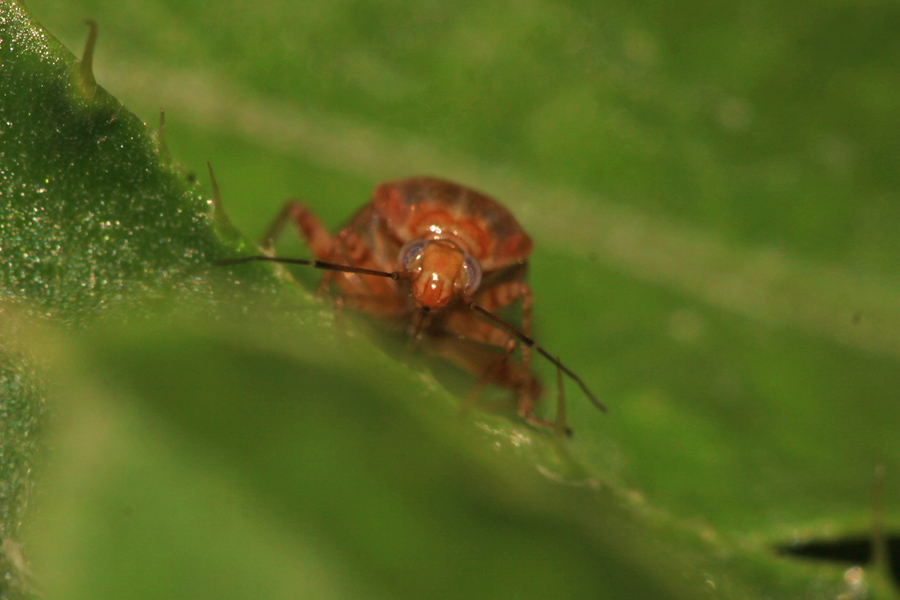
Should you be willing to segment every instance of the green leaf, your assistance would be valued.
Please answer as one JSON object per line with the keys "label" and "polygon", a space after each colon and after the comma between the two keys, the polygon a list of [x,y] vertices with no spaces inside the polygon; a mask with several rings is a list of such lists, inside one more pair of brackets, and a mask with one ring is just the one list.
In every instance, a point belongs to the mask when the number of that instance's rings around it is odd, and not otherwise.
{"label": "green leaf", "polygon": [[[10,3],[0,4],[0,193],[4,202],[2,298],[28,315],[11,316],[4,346],[0,537],[22,541],[39,585],[59,596],[271,595],[521,597],[823,597],[864,592],[843,574],[848,565],[817,566],[776,555],[774,548],[794,541],[868,534],[873,468],[884,463],[887,529],[897,529],[897,408],[900,306],[896,161],[900,87],[894,63],[898,11],[892,7],[735,6],[539,4],[274,3],[251,11],[243,4],[29,2],[30,8],[73,49],[83,44],[85,15],[100,22],[96,97],[82,96],[72,56]],[[212,261],[248,248],[211,210],[191,175],[214,162],[229,217],[254,239],[287,196],[300,194],[332,226],[347,218],[381,180],[428,172],[458,179],[497,196],[518,215],[537,242],[532,271],[538,339],[584,378],[612,410],[603,417],[573,391],[568,394],[575,439],[563,446],[504,415],[455,415],[460,395],[436,384],[431,372],[463,389],[456,374],[353,333],[332,339],[333,318],[288,279],[260,266],[209,273]],[[106,86],[151,122],[165,106],[174,167],[141,122],[104,92]],[[41,441],[55,447],[40,483],[41,504],[30,513]],[[27,324],[37,316],[64,330],[61,342],[47,342]],[[220,324],[164,317],[177,305],[181,313],[219,315]],[[233,331],[220,321],[235,320],[234,303],[259,316]],[[885,598],[891,589],[866,567],[870,592]],[[29,577],[12,567],[9,593],[28,587]],[[47,438],[45,399],[61,413]],[[302,244],[286,242],[281,251],[304,254]],[[4,545],[7,569],[17,556]]]}
{"label": "green leaf", "polygon": [[[347,342],[322,332],[310,340],[308,328],[260,327],[257,322],[252,333],[211,334],[186,326],[164,333],[150,327],[94,337],[92,342],[58,350],[62,356],[89,356],[93,365],[64,366],[57,395],[64,401],[57,452],[41,508],[36,551],[48,573],[49,594],[71,597],[159,597],[185,593],[192,597],[302,596],[349,597],[495,597],[500,594],[542,598],[560,591],[584,598],[603,588],[614,596],[668,597],[680,588],[699,588],[700,582],[677,573],[684,557],[659,551],[611,490],[559,485],[545,478],[509,452],[497,453],[481,431],[458,419],[439,391],[423,392],[419,380],[387,358],[351,350],[353,364],[343,364]],[[79,540],[75,556],[66,540]]]}

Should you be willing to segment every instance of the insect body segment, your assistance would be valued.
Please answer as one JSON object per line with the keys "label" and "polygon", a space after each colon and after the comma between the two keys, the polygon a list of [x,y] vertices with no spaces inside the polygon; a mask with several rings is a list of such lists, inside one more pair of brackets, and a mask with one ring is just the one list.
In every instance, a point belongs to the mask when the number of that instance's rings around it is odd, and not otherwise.
{"label": "insect body segment", "polygon": [[[225,265],[258,260],[304,264],[325,270],[321,287],[335,286],[343,305],[408,323],[417,338],[427,338],[432,349],[466,369],[476,372],[480,378],[475,390],[490,382],[512,389],[518,398],[519,413],[532,424],[559,429],[559,423],[548,423],[532,413],[541,388],[530,369],[531,348],[555,363],[558,369],[576,381],[596,406],[606,409],[575,374],[531,339],[532,292],[525,280],[532,241],[509,211],[491,198],[460,185],[428,176],[381,184],[375,189],[372,201],[361,208],[335,236],[330,235],[314,215],[298,201],[288,201],[267,232],[263,244],[270,248],[287,223],[293,223],[317,260],[289,259],[261,256],[221,261]],[[521,325],[519,329],[495,315],[495,311],[522,300]],[[522,347],[521,362],[515,363],[511,356],[517,344]]]}
{"label": "insect body segment", "polygon": [[453,241],[480,263],[483,271],[491,271],[526,261],[532,250],[532,241],[507,209],[494,200],[479,192],[453,183],[433,178],[423,177],[382,184],[376,188],[371,205],[381,217],[387,230],[405,243],[417,240],[437,237]]}

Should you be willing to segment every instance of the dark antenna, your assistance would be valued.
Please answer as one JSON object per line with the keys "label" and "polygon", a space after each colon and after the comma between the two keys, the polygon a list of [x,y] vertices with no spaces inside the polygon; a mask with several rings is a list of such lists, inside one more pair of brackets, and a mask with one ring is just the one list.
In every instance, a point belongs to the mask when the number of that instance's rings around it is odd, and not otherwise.
{"label": "dark antenna", "polygon": [[[576,382],[591,402],[600,410],[606,414],[607,409],[588,388],[581,378],[569,369],[559,360],[518,329],[472,301],[466,300],[466,305],[472,310],[487,318],[509,334],[539,353],[551,362],[562,372]],[[377,276],[398,280],[404,277],[404,273],[399,271],[389,272],[362,268],[316,260],[285,258],[260,255],[246,257],[220,260],[214,263],[218,266],[226,266],[259,261],[310,266],[318,269]]]}
{"label": "dark antenna", "polygon": [[584,393],[595,406],[603,412],[607,412],[605,405],[596,398],[579,376],[563,365],[559,359],[553,356],[539,345],[531,338],[526,335],[515,327],[499,318],[499,317],[470,301],[467,305],[473,310],[484,316],[505,331],[542,355],[578,384]]}
{"label": "dark antenna", "polygon": [[332,263],[316,260],[298,259],[275,257],[260,255],[254,256],[221,260],[214,262],[218,266],[227,266],[244,263],[258,261],[292,264],[311,266],[318,269],[385,277],[390,279],[397,280],[401,278],[401,272],[388,272]]}

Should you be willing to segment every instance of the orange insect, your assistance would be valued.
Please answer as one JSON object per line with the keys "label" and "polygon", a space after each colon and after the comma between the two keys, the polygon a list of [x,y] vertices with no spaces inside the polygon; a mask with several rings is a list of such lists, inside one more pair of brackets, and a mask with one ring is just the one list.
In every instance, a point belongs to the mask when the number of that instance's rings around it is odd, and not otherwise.
{"label": "orange insect", "polygon": [[[293,223],[317,259],[294,259],[260,255],[220,261],[221,266],[260,261],[307,265],[325,270],[321,287],[335,286],[339,305],[408,323],[414,339],[426,338],[436,351],[481,377],[472,392],[473,398],[488,382],[508,388],[516,393],[519,414],[528,422],[538,426],[564,428],[564,424],[552,424],[536,416],[533,411],[542,389],[531,369],[531,350],[537,351],[577,383],[597,408],[606,410],[581,379],[531,338],[532,291],[526,282],[527,262],[533,243],[509,211],[492,198],[464,186],[431,177],[416,177],[377,185],[371,202],[362,207],[336,235],[332,236],[306,206],[289,199],[264,236],[264,246],[271,248],[286,224]],[[521,329],[494,315],[495,311],[521,300]],[[518,342],[521,346],[521,360],[515,363],[511,358]]]}

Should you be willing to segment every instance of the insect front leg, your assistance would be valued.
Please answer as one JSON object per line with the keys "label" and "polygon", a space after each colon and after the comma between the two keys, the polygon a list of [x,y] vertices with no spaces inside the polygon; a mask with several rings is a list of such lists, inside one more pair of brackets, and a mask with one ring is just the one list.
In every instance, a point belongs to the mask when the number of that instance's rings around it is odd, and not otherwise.
{"label": "insect front leg", "polygon": [[[295,199],[288,199],[278,214],[269,226],[261,241],[261,246],[270,252],[274,251],[275,243],[288,223],[293,223],[299,235],[304,241],[316,259],[329,262],[333,259],[336,246],[336,241],[311,210]],[[322,278],[318,292],[323,295],[327,290],[330,282],[334,277],[334,273],[326,272]],[[336,303],[335,310],[340,314],[341,305]]]}
{"label": "insect front leg", "polygon": [[327,261],[332,258],[335,246],[335,240],[314,214],[305,206],[294,199],[288,199],[279,213],[271,223],[261,241],[261,245],[268,250],[272,250],[278,237],[289,222],[294,224],[298,233],[304,240],[312,253],[318,260]]}
{"label": "insect front leg", "polygon": [[412,345],[417,346],[422,340],[424,333],[431,323],[433,319],[433,315],[430,311],[416,310],[413,315],[407,330],[407,335]]}

